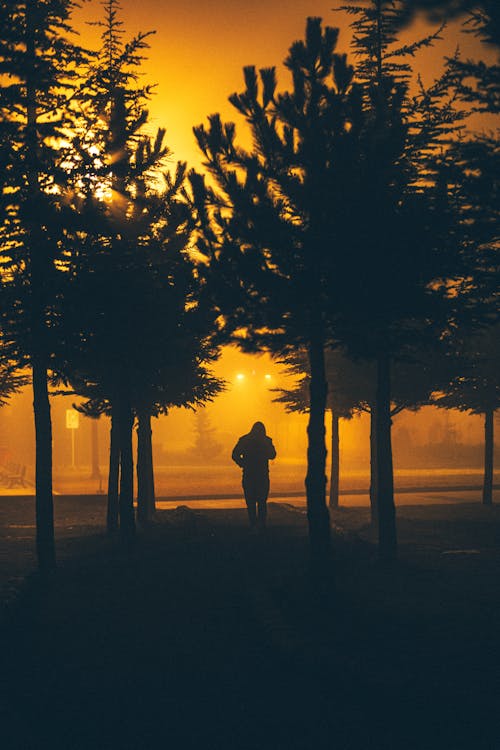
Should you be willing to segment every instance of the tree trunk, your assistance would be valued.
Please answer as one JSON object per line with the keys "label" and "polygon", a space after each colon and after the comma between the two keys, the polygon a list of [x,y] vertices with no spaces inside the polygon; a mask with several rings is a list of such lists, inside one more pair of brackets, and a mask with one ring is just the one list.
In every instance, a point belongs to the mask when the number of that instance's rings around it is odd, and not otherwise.
{"label": "tree trunk", "polygon": [[483,487],[482,504],[488,506],[493,505],[493,477],[494,455],[494,410],[490,409],[485,412],[484,428],[485,434],[484,457],[484,476]]}
{"label": "tree trunk", "polygon": [[370,500],[371,522],[374,527],[378,522],[378,500],[377,449],[376,413],[376,406],[373,404],[370,409],[370,487],[369,494]]}
{"label": "tree trunk", "polygon": [[91,419],[91,479],[101,479],[101,476],[99,464],[99,447],[98,424],[98,419],[92,418]]}
{"label": "tree trunk", "polygon": [[133,464],[132,433],[133,419],[131,407],[127,398],[122,396],[119,401],[119,419],[118,423],[120,451],[120,494],[119,498],[120,532],[124,541],[131,542],[135,536],[135,524],[133,500]]}
{"label": "tree trunk", "polygon": [[376,426],[377,460],[377,494],[379,545],[379,557],[384,560],[391,560],[397,557],[397,537],[394,498],[391,436],[390,381],[390,357],[382,353],[377,360]]}
{"label": "tree trunk", "polygon": [[119,528],[119,485],[120,463],[120,447],[118,429],[118,416],[114,413],[115,409],[113,406],[112,410],[110,434],[109,463],[108,485],[107,506],[107,530],[108,534],[114,533]]}
{"label": "tree trunk", "polygon": [[35,42],[37,3],[26,3],[26,55],[28,60],[26,78],[26,159],[28,188],[27,223],[28,233],[27,256],[30,272],[30,292],[31,354],[35,432],[36,464],[35,480],[36,496],[36,544],[39,569],[46,573],[55,567],[55,552],[52,474],[52,431],[47,372],[47,338],[45,289],[48,276],[51,270],[51,263],[44,235],[36,216],[41,200],[39,177],[40,170],[37,101],[37,63]]}
{"label": "tree trunk", "polygon": [[137,501],[137,510],[138,520],[142,523],[146,523],[152,520],[155,512],[154,479],[152,448],[152,440],[151,415],[146,411],[141,411],[138,415],[138,422],[137,433],[138,437],[137,446],[137,484],[138,488]]}
{"label": "tree trunk", "polygon": [[331,475],[330,482],[329,505],[330,509],[334,509],[339,507],[339,485],[340,463],[339,419],[332,408],[331,415],[332,434],[331,439]]}
{"label": "tree trunk", "polygon": [[137,520],[142,524],[146,523],[148,519],[148,483],[146,465],[147,465],[145,441],[146,443],[144,416],[142,412],[138,412],[137,437],[137,460],[136,464],[137,482]]}
{"label": "tree trunk", "polygon": [[156,510],[155,484],[154,477],[154,467],[152,443],[152,437],[151,418],[149,415],[149,429],[148,452],[148,463],[149,485],[149,518],[151,521],[154,517]]}
{"label": "tree trunk", "polygon": [[52,481],[52,436],[51,419],[47,380],[47,371],[43,364],[35,356],[32,363],[33,398],[36,450],[36,474],[35,478],[36,494],[36,545],[39,569],[43,572],[47,572],[55,568],[55,549]]}
{"label": "tree trunk", "polygon": [[306,479],[307,511],[309,526],[309,536],[313,560],[320,561],[326,558],[330,550],[331,545],[329,512],[326,502],[326,456],[325,433],[325,415],[327,392],[323,341],[319,331],[315,331],[312,336],[309,347],[310,381],[310,404],[308,428],[308,441],[307,456],[308,462]]}

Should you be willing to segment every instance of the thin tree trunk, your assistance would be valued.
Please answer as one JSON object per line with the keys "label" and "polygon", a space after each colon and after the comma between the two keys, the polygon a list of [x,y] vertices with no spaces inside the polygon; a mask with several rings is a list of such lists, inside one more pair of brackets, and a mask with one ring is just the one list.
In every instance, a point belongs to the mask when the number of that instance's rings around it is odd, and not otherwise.
{"label": "thin tree trunk", "polygon": [[138,519],[142,524],[152,520],[155,512],[154,482],[153,467],[152,442],[151,415],[146,411],[141,411],[138,415],[138,422],[137,433],[138,437],[137,446],[137,484],[138,488],[137,501],[137,511]]}
{"label": "thin tree trunk", "polygon": [[131,407],[126,397],[122,396],[119,401],[119,419],[120,463],[120,494],[119,498],[120,532],[123,539],[128,542],[132,541],[135,536],[135,524],[133,500],[133,463],[132,432],[133,420]]}
{"label": "thin tree trunk", "polygon": [[36,545],[39,569],[43,572],[48,572],[54,568],[56,560],[55,555],[54,522],[52,480],[52,432],[46,368],[34,357],[32,365],[34,418],[35,424],[36,458],[36,474],[35,478],[36,496]]}
{"label": "thin tree trunk", "polygon": [[31,205],[28,215],[28,259],[30,271],[31,362],[32,366],[34,419],[35,426],[36,468],[35,482],[36,494],[36,545],[39,569],[46,573],[55,567],[55,553],[52,475],[52,431],[50,405],[48,393],[46,306],[44,290],[47,275],[51,269],[42,230],[36,218],[35,206],[40,205],[41,195],[39,181],[40,164],[38,151],[37,100],[37,66],[35,40],[37,3],[34,1],[26,4],[26,48],[28,63],[26,82],[26,133],[28,194]]}
{"label": "thin tree trunk", "polygon": [[114,412],[116,408],[112,407],[111,425],[110,432],[109,463],[108,485],[107,506],[107,532],[110,534],[114,533],[119,528],[119,485],[120,463],[120,447],[118,429],[118,418]]}
{"label": "thin tree trunk", "polygon": [[151,521],[154,517],[156,510],[155,484],[154,477],[154,467],[153,454],[152,437],[151,418],[149,415],[149,434],[148,445],[148,465],[149,487],[149,508],[148,510],[149,518]]}
{"label": "thin tree trunk", "polygon": [[383,354],[378,356],[377,365],[376,426],[377,446],[377,496],[379,540],[379,555],[382,560],[394,560],[397,555],[397,537],[394,498],[392,454],[391,438],[390,381],[390,359],[388,355]]}
{"label": "thin tree trunk", "polygon": [[325,373],[324,347],[320,330],[315,330],[311,338],[309,349],[309,360],[311,377],[310,382],[310,404],[308,428],[307,473],[305,481],[307,498],[307,511],[309,526],[309,536],[313,560],[320,561],[326,558],[331,548],[330,519],[326,499],[326,456],[325,433],[325,415],[327,392],[327,383]]}
{"label": "thin tree trunk", "polygon": [[331,413],[332,436],[331,437],[331,475],[330,482],[329,505],[330,509],[334,509],[339,507],[339,486],[340,464],[340,451],[339,428],[339,419],[332,408]]}
{"label": "thin tree trunk", "polygon": [[377,456],[377,442],[376,419],[376,406],[373,404],[370,409],[370,487],[369,494],[370,500],[371,522],[374,527],[378,522],[378,489],[377,485],[378,481]]}
{"label": "thin tree trunk", "polygon": [[484,476],[482,501],[483,505],[490,506],[493,504],[493,478],[494,456],[494,410],[490,409],[485,412],[484,429],[485,434],[484,457]]}
{"label": "thin tree trunk", "polygon": [[99,462],[99,447],[98,424],[98,419],[91,417],[91,479],[100,479],[101,477]]}
{"label": "thin tree trunk", "polygon": [[148,486],[146,471],[146,456],[144,416],[142,412],[138,412],[137,435],[137,460],[136,464],[137,484],[137,518],[140,524],[147,523],[148,517]]}

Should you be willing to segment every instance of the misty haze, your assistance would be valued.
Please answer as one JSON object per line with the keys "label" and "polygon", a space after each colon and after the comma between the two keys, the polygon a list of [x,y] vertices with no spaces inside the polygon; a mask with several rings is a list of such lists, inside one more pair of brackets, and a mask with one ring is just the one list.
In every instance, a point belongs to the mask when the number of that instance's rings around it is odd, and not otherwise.
{"label": "misty haze", "polygon": [[[231,469],[231,450],[237,436],[258,418],[265,422],[280,451],[280,458],[272,467],[272,496],[303,495],[307,415],[286,412],[281,404],[274,402],[277,388],[288,387],[293,380],[277,363],[267,356],[246,355],[227,348],[214,369],[226,382],[226,389],[213,403],[195,411],[177,408],[153,421],[153,445],[157,499],[230,494],[234,500],[241,495],[239,478]],[[393,441],[396,489],[411,487],[481,487],[484,429],[481,417],[456,411],[425,407],[415,412],[403,412],[394,418]],[[109,453],[109,419],[103,416],[97,422],[97,441],[92,420],[78,413],[74,436],[67,426],[67,411],[82,400],[71,396],[57,396],[52,399],[54,450],[54,490],[60,494],[96,494],[105,492]],[[3,492],[24,494],[34,492],[34,459],[35,451],[32,418],[32,396],[27,388],[0,410],[0,458],[4,471],[2,482]],[[356,498],[356,503],[368,504],[369,471],[369,414],[360,414],[340,423],[340,491],[347,494],[349,490],[365,490],[365,496]],[[9,479],[8,465],[19,467],[26,484]],[[91,462],[97,444],[98,466]],[[331,438],[331,427],[327,421],[327,445]],[[352,497],[345,500],[352,505]]]}
{"label": "misty haze", "polygon": [[0,629],[2,645],[1,750],[498,750],[500,746],[500,450],[498,442],[500,391],[499,251],[500,247],[500,3],[496,0],[344,0],[332,7],[331,0],[8,0],[0,3]]}

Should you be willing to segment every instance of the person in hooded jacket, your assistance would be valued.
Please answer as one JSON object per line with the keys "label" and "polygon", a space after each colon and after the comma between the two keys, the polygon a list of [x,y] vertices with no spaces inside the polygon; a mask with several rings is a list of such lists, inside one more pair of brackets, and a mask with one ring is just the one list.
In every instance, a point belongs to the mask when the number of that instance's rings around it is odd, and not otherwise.
{"label": "person in hooded jacket", "polygon": [[249,433],[240,437],[232,452],[232,460],[243,469],[242,484],[251,527],[264,528],[266,523],[267,509],[267,500],[270,486],[269,473],[269,460],[276,458],[276,451],[271,438],[267,436],[264,424],[259,421],[254,423]]}

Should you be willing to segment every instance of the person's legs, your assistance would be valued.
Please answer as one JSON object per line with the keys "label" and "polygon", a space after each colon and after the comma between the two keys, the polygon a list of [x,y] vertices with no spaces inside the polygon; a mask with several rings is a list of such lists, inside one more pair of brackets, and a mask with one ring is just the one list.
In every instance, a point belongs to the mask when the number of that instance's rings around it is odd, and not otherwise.
{"label": "person's legs", "polygon": [[260,498],[257,504],[257,523],[260,528],[265,528],[267,515],[267,498],[264,499]]}
{"label": "person's legs", "polygon": [[257,522],[257,499],[252,480],[247,477],[243,477],[242,487],[243,486],[245,500],[247,508],[249,521],[252,527],[256,526]]}
{"label": "person's legs", "polygon": [[256,505],[255,501],[249,500],[251,499],[246,498],[246,503],[250,525],[253,527],[257,525],[257,512]]}
{"label": "person's legs", "polygon": [[258,512],[257,521],[259,528],[265,528],[267,516],[267,502],[269,491],[269,478],[265,477],[260,480],[258,489],[257,504]]}

